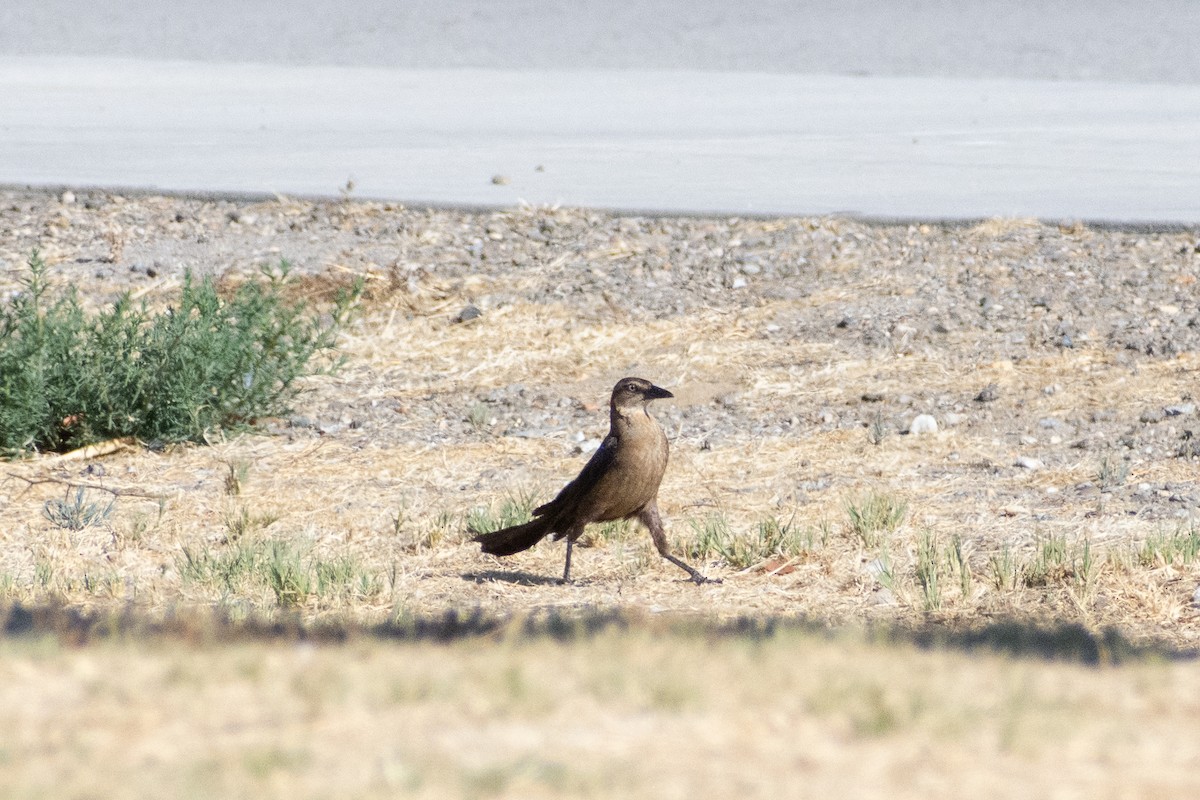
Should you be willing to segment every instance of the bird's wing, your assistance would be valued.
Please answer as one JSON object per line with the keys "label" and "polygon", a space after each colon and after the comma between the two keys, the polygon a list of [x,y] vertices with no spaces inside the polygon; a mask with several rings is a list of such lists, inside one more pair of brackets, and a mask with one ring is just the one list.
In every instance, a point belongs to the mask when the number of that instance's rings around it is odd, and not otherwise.
{"label": "bird's wing", "polygon": [[535,509],[532,515],[539,516],[554,514],[564,508],[573,507],[579,498],[583,496],[598,483],[611,467],[615,459],[618,441],[616,437],[610,435],[605,438],[576,478],[563,488],[553,500]]}

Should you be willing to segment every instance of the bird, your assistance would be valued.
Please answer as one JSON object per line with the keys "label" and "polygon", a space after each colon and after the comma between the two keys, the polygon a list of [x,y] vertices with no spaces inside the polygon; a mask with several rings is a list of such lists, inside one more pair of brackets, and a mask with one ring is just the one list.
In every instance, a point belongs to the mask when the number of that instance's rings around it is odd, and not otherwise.
{"label": "bird", "polygon": [[666,435],[659,423],[650,415],[648,405],[652,400],[672,398],[671,392],[639,377],[626,377],[617,382],[610,396],[610,431],[577,477],[563,488],[553,500],[534,509],[532,521],[473,537],[484,553],[504,557],[528,549],[552,533],[555,540],[566,539],[566,555],[562,583],[570,583],[572,547],[590,523],[636,518],[647,528],[660,555],[688,573],[690,580],[697,584],[721,582],[705,576],[670,552],[663,523],[657,505],[658,490],[668,463],[669,447]]}

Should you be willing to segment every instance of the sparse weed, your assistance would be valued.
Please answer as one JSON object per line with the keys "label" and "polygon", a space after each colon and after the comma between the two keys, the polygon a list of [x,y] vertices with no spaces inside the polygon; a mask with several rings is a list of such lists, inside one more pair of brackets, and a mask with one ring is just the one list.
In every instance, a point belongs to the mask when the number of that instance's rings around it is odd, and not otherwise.
{"label": "sparse weed", "polygon": [[903,501],[890,495],[875,491],[871,491],[855,499],[848,499],[844,504],[850,523],[851,532],[859,538],[864,547],[873,550],[882,544],[886,535],[898,529],[905,519],[908,505]]}
{"label": "sparse weed", "polygon": [[1093,556],[1090,539],[1085,539],[1082,547],[1072,559],[1073,581],[1073,590],[1075,598],[1080,605],[1085,607],[1091,604],[1095,590],[1095,579],[1100,565]]}
{"label": "sparse weed", "polygon": [[629,520],[616,520],[598,524],[591,527],[585,537],[588,544],[598,544],[616,541],[626,541],[634,530],[634,524]]}
{"label": "sparse weed", "polygon": [[505,497],[498,507],[475,507],[467,515],[467,529],[473,536],[528,522],[532,517],[532,510],[538,502],[533,492],[521,490]]}
{"label": "sparse weed", "polygon": [[226,494],[233,496],[238,496],[247,482],[251,465],[249,461],[242,459],[237,459],[226,462],[227,472],[224,483]]}
{"label": "sparse weed", "polygon": [[1022,570],[1010,545],[1006,542],[998,553],[992,554],[989,559],[989,565],[992,583],[998,591],[1015,590],[1022,577]]}
{"label": "sparse weed", "polygon": [[264,559],[264,552],[260,543],[245,541],[236,541],[229,546],[216,551],[210,549],[207,545],[183,546],[181,555],[175,563],[183,581],[204,585],[217,584],[230,593],[234,593],[253,581]]}
{"label": "sparse weed", "polygon": [[734,537],[725,514],[711,513],[700,519],[689,519],[688,523],[693,533],[691,541],[685,545],[685,551],[690,558],[703,559],[718,557],[724,558]]}
{"label": "sparse weed", "polygon": [[1178,527],[1169,532],[1160,531],[1149,536],[1135,550],[1136,559],[1142,566],[1154,568],[1178,563],[1186,565],[1195,561],[1200,551],[1200,530],[1194,525],[1184,527]]}
{"label": "sparse weed", "polygon": [[458,519],[454,514],[446,510],[442,510],[431,523],[421,529],[413,538],[409,546],[410,550],[418,552],[435,548],[441,544],[450,541],[457,536],[456,532]]}
{"label": "sparse weed", "polygon": [[254,531],[266,528],[278,519],[277,515],[270,513],[253,514],[245,505],[239,505],[227,511],[224,518],[224,522],[227,533],[227,540],[235,541]]}
{"label": "sparse weed", "polygon": [[1026,586],[1034,587],[1045,586],[1055,583],[1060,583],[1073,574],[1073,570],[1069,561],[1067,544],[1065,535],[1050,534],[1041,541],[1040,545],[1035,551],[1032,561],[1024,571],[1023,579]]}
{"label": "sparse weed", "polygon": [[876,411],[867,427],[867,432],[868,440],[872,445],[877,446],[881,445],[888,435],[888,431],[881,412]]}
{"label": "sparse weed", "polygon": [[272,540],[268,545],[265,564],[265,573],[268,585],[274,593],[280,607],[291,607],[303,605],[314,588],[313,571],[305,564],[299,549],[295,544],[285,540]]}
{"label": "sparse weed", "polygon": [[876,558],[867,564],[868,572],[873,575],[882,587],[894,593],[896,589],[896,578],[890,551],[885,546],[879,552]]}
{"label": "sparse weed", "polygon": [[690,557],[701,559],[719,558],[735,569],[744,569],[757,565],[774,557],[790,558],[813,549],[814,539],[811,531],[800,531],[790,521],[784,522],[773,516],[760,521],[751,533],[740,535],[734,532],[724,514],[711,514],[700,520],[688,520],[694,535],[690,543],[684,547]]}
{"label": "sparse weed", "polygon": [[54,525],[59,528],[76,531],[95,525],[100,525],[108,519],[115,505],[116,497],[111,497],[107,505],[101,502],[87,502],[86,497],[87,492],[84,487],[78,487],[72,500],[68,487],[67,499],[52,499],[45,502],[42,513]]}
{"label": "sparse weed", "polygon": [[1096,482],[1102,490],[1108,490],[1124,483],[1127,479],[1130,468],[1130,464],[1127,460],[1106,455],[1101,460],[1096,475]]}
{"label": "sparse weed", "polygon": [[356,559],[348,555],[341,555],[329,560],[316,559],[313,564],[316,578],[316,592],[319,597],[352,593],[367,595],[375,593],[375,585],[370,576],[364,572]]}
{"label": "sparse weed", "polygon": [[34,568],[34,578],[36,583],[44,590],[49,589],[53,577],[54,571],[53,564],[45,556],[40,556],[35,559]]}
{"label": "sparse weed", "polygon": [[270,589],[280,607],[296,607],[304,604],[314,597],[320,600],[350,596],[369,597],[382,591],[381,579],[370,575],[352,555],[339,555],[331,559],[323,559],[313,554],[310,545],[283,539],[243,540],[215,550],[205,545],[185,546],[176,562],[181,578],[186,582],[202,585],[215,585],[230,594],[241,593],[254,586]]}
{"label": "sparse weed", "polygon": [[964,601],[970,600],[973,589],[973,576],[968,557],[964,551],[962,538],[956,533],[952,539],[947,551],[950,568],[958,577],[960,591]]}
{"label": "sparse weed", "polygon": [[942,603],[941,577],[944,571],[942,554],[936,534],[932,530],[924,529],[918,542],[916,571],[918,583],[922,591],[923,604],[926,611],[940,610]]}
{"label": "sparse weed", "polygon": [[85,571],[82,577],[81,583],[84,591],[90,594],[111,597],[118,596],[122,581],[115,571],[108,571],[97,575]]}
{"label": "sparse weed", "polygon": [[468,410],[466,419],[469,425],[476,431],[482,431],[487,428],[491,414],[489,408],[485,405],[481,403],[476,403]]}

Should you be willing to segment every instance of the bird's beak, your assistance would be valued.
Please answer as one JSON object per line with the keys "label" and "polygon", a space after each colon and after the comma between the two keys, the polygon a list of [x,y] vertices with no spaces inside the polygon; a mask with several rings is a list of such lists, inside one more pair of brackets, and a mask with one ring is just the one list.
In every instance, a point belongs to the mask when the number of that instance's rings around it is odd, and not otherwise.
{"label": "bird's beak", "polygon": [[667,390],[652,384],[644,393],[644,397],[648,400],[671,398],[675,397],[671,392]]}

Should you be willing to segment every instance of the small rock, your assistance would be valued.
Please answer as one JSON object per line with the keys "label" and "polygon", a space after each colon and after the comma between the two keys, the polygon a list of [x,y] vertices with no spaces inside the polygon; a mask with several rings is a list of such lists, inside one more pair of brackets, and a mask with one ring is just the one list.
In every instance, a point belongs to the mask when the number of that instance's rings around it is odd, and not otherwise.
{"label": "small rock", "polygon": [[1014,466],[1031,471],[1041,469],[1044,465],[1042,461],[1036,458],[1025,456],[1019,456],[1014,462]]}
{"label": "small rock", "polygon": [[491,179],[492,184],[497,185],[508,185],[511,181],[509,177],[505,175],[501,174],[495,174]]}
{"label": "small rock", "polygon": [[985,403],[992,402],[999,398],[999,386],[995,383],[989,383],[974,398],[975,402]]}
{"label": "small rock", "polygon": [[1169,406],[1164,409],[1165,416],[1187,416],[1196,412],[1196,405],[1192,403],[1185,403],[1183,404]]}
{"label": "small rock", "polygon": [[954,412],[948,412],[943,417],[943,421],[946,426],[954,426],[961,423],[966,419],[966,415]]}
{"label": "small rock", "polygon": [[458,313],[454,319],[454,323],[464,323],[478,318],[482,316],[481,310],[473,304],[468,304]]}
{"label": "small rock", "polygon": [[61,203],[66,204],[73,204],[77,198],[72,190],[66,190],[61,193],[60,198]]}
{"label": "small rock", "polygon": [[578,454],[589,454],[598,449],[601,443],[601,439],[586,439],[578,443],[575,449]]}
{"label": "small rock", "polygon": [[877,605],[888,606],[897,606],[898,602],[895,597],[894,593],[889,589],[885,587],[880,587],[873,593],[872,598],[873,602]]}
{"label": "small rock", "polygon": [[1139,422],[1150,424],[1160,422],[1163,418],[1163,413],[1156,409],[1146,409],[1141,414],[1139,418]]}
{"label": "small rock", "polygon": [[861,400],[864,402],[880,402],[884,400],[884,394],[877,392],[866,392],[861,395]]}
{"label": "small rock", "polygon": [[912,435],[935,434],[938,430],[938,425],[936,420],[933,416],[926,414],[921,414],[914,417],[909,427],[909,431]]}

